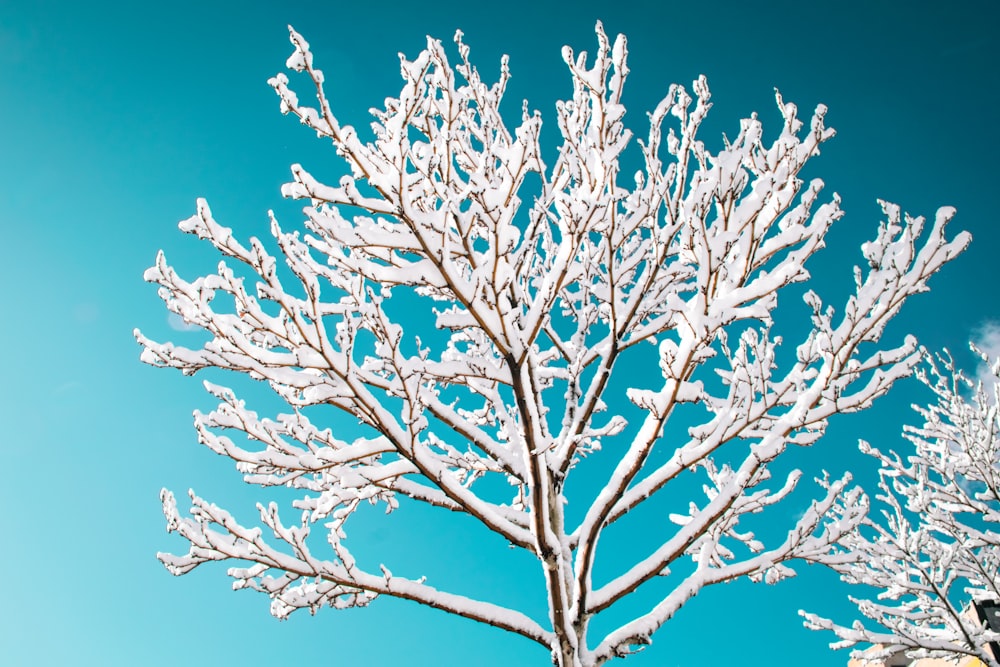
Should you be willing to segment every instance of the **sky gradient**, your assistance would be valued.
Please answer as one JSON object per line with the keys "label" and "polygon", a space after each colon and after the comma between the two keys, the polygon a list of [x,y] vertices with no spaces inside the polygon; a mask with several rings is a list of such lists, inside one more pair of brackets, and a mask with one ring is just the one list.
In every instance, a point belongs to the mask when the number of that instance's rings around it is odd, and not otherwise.
{"label": "sky gradient", "polygon": [[[878,197],[930,218],[942,204],[959,209],[952,228],[973,233],[972,247],[931,281],[932,292],[914,299],[886,332],[893,342],[912,332],[932,351],[948,346],[962,365],[973,364],[965,346],[1000,320],[997,276],[996,161],[992,154],[1000,101],[998,10],[990,3],[788,3],[702,2],[531,3],[385,2],[372,9],[341,3],[180,2],[161,4],[0,1],[0,68],[5,84],[0,113],[0,228],[2,424],[0,446],[7,472],[0,488],[0,570],[4,576],[0,661],[12,665],[192,666],[297,664],[491,666],[547,665],[545,652],[524,639],[402,602],[382,598],[365,610],[302,612],[279,624],[261,594],[231,591],[224,566],[206,566],[182,578],[171,577],[154,557],[157,551],[184,551],[183,541],[166,534],[157,494],[165,486],[182,496],[188,487],[246,516],[261,495],[244,486],[228,462],[197,445],[190,411],[215,407],[197,379],[143,366],[131,330],[191,345],[198,334],[177,329],[143,274],[160,248],[187,278],[213,271],[219,257],[175,226],[194,213],[195,197],[207,197],[217,218],[243,239],[266,233],[269,208],[291,228],[301,205],[281,201],[279,190],[295,161],[318,173],[341,169],[331,148],[278,110],[278,100],[266,83],[291,53],[286,26],[291,23],[310,43],[341,119],[364,129],[368,108],[399,92],[398,51],[414,57],[430,34],[447,43],[459,27],[484,78],[493,81],[501,53],[510,55],[509,112],[517,113],[522,98],[541,111],[552,142],[555,101],[570,95],[569,78],[559,54],[563,43],[593,53],[595,20],[630,39],[626,123],[639,137],[645,133],[645,117],[671,84],[707,75],[715,103],[700,137],[710,142],[737,131],[739,120],[758,110],[768,139],[780,130],[774,87],[805,116],[821,101],[830,107],[826,122],[839,132],[802,175],[823,178],[846,212],[813,265],[816,291],[835,304],[851,285],[851,269],[879,221]],[[647,651],[620,664],[671,667],[808,663],[820,667],[844,666],[848,656],[826,648],[834,637],[802,629],[798,608],[850,620],[849,589],[828,572],[802,567],[799,578],[773,586],[738,583],[704,591],[660,631]],[[463,522],[404,507],[391,521],[373,515],[350,535],[358,552],[407,562],[433,581],[471,581],[475,591],[540,611],[537,582],[496,565],[489,540],[467,540]],[[901,425],[915,420],[907,405],[930,398],[908,381],[866,413],[837,420],[817,447],[796,455],[807,476],[850,469],[870,488],[875,470],[856,451],[857,437],[894,447]],[[448,545],[443,556],[426,556],[436,543]]]}

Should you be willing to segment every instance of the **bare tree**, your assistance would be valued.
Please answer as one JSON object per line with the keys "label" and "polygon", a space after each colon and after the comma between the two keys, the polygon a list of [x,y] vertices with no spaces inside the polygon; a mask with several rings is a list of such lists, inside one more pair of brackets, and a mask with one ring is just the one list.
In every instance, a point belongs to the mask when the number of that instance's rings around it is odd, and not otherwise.
{"label": "bare tree", "polygon": [[[917,363],[916,342],[879,347],[882,330],[910,295],[924,291],[928,278],[966,246],[968,235],[944,236],[952,209],[941,209],[930,229],[883,203],[887,220],[863,250],[867,268],[855,270],[856,289],[838,318],[812,291],[806,295],[813,325],[779,369],[780,337],[771,330],[779,290],[810,278],[804,266],[841,212],[838,197],[818,205],[822,182],[803,183],[796,175],[832,134],[819,107],[806,128],[779,94],[782,132],[767,146],[756,115],[742,121],[736,137],[713,155],[696,136],[710,106],[705,78],[693,82],[694,97],[675,84],[651,114],[647,139],[638,143],[642,164],[631,185],[621,184],[619,159],[633,137],[623,124],[627,42],[620,35],[612,46],[599,24],[595,59],[563,49],[573,86],[572,98],[556,105],[561,144],[550,168],[542,160],[540,115],[524,106],[517,128],[505,126],[499,107],[509,76],[505,57],[497,84],[483,83],[458,32],[459,63],[452,67],[435,39],[413,62],[400,57],[404,88],[375,113],[371,143],[336,120],[306,41],[292,30],[290,68],[311,81],[319,103],[302,105],[283,74],[271,79],[282,109],[332,143],[351,171],[334,186],[322,183],[297,164],[283,195],[306,200],[306,235],[284,232],[272,215],[271,230],[287,270],[254,238],[246,247],[214,219],[205,201],[181,229],[206,240],[257,280],[255,297],[225,261],[217,274],[186,282],[160,256],[147,274],[172,312],[213,336],[202,349],[187,349],[137,335],[146,362],[192,373],[204,368],[228,369],[266,382],[293,410],[273,420],[257,418],[228,388],[205,383],[220,407],[194,419],[201,443],[234,461],[248,483],[301,488],[297,519],[286,523],[275,504],[259,505],[261,527],[246,527],[225,510],[191,493],[191,517],[182,517],[169,490],[161,494],[169,528],[191,543],[187,555],[159,555],[171,573],[183,574],[208,561],[233,560],[235,585],[268,593],[278,618],[302,608],[362,606],[380,594],[404,598],[522,635],[543,645],[559,667],[598,665],[636,650],[702,587],[743,577],[775,582],[791,574],[790,560],[820,561],[863,516],[845,511],[860,492],[846,489],[850,479],[822,480],[821,496],[768,546],[740,521],[767,510],[791,493],[801,476],[797,470],[771,488],[768,466],[792,445],[810,446],[823,434],[830,415],[865,409]],[[363,502],[395,506],[401,497],[470,516],[537,560],[546,581],[549,617],[543,620],[356,562],[344,539],[343,525]],[[654,526],[660,546],[609,580],[595,582],[594,567],[604,531],[642,503],[665,497],[694,478],[703,485]],[[656,578],[672,587],[653,607],[595,641],[587,632],[592,619]],[[315,405],[338,407],[370,430],[370,436],[348,442],[310,422],[308,412]],[[604,458],[600,489],[569,483],[587,455]],[[437,335],[420,338],[418,316],[393,316],[398,298],[426,308]],[[327,532],[326,556],[307,537],[318,521]],[[500,480],[513,494],[494,498],[488,479]],[[669,420],[687,411],[687,428],[665,430]],[[568,526],[566,508],[571,501],[584,518]],[[222,432],[244,433],[251,444],[237,445]],[[212,305],[220,292],[231,307]]]}
{"label": "bare tree", "polygon": [[862,521],[857,530],[842,535],[835,550],[843,560],[833,564],[847,582],[873,587],[879,592],[872,598],[851,598],[863,615],[879,627],[873,630],[858,622],[848,628],[804,612],[809,628],[833,630],[841,640],[835,647],[848,647],[864,641],[882,645],[880,650],[866,652],[862,657],[870,659],[905,651],[912,657],[937,656],[957,661],[972,655],[992,667],[1000,667],[1000,657],[989,644],[1000,641],[1000,634],[992,630],[972,602],[1000,602],[1000,426],[1000,359],[993,359],[973,346],[988,371],[976,384],[968,380],[955,367],[950,356],[925,356],[927,365],[916,374],[938,399],[926,408],[914,406],[924,421],[923,427],[906,427],[903,434],[914,446],[914,453],[904,459],[894,452],[884,453],[863,440],[860,448],[880,462],[880,512]]}

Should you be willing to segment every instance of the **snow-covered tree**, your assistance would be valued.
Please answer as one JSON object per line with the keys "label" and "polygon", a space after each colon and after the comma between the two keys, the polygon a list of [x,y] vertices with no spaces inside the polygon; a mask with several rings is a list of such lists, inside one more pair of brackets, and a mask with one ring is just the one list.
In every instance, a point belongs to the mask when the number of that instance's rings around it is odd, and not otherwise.
{"label": "snow-covered tree", "polygon": [[837,550],[842,560],[831,561],[847,582],[874,587],[878,593],[871,598],[851,598],[863,615],[876,626],[876,630],[859,622],[847,628],[815,615],[804,613],[808,627],[833,630],[841,640],[833,646],[848,647],[864,641],[881,645],[882,650],[865,652],[866,659],[905,651],[913,657],[936,656],[960,660],[973,655],[992,667],[1000,667],[1000,657],[987,645],[1000,639],[973,607],[973,602],[1000,602],[1000,386],[1000,361],[973,347],[988,371],[973,383],[956,369],[950,356],[925,356],[926,362],[916,375],[936,395],[936,402],[926,407],[914,406],[924,423],[921,427],[905,427],[904,436],[914,445],[914,453],[904,459],[894,452],[885,453],[863,440],[860,448],[880,462],[880,512],[865,519],[856,530],[842,535]]}
{"label": "snow-covered tree", "polygon": [[[932,226],[884,202],[886,220],[863,250],[864,268],[855,270],[855,291],[838,315],[808,291],[800,336],[787,349],[771,327],[779,292],[810,277],[804,266],[841,212],[837,196],[820,204],[821,181],[802,182],[797,174],[832,135],[820,106],[805,127],[794,106],[777,97],[783,128],[769,144],[755,114],[714,154],[696,136],[710,106],[705,78],[693,82],[693,96],[675,84],[653,111],[630,184],[618,173],[633,135],[625,129],[622,93],[627,74],[625,38],[610,43],[599,24],[595,58],[562,50],[572,80],[572,98],[555,106],[561,143],[545,165],[540,115],[524,105],[517,128],[507,126],[499,108],[509,76],[505,57],[497,84],[484,84],[459,33],[455,66],[435,39],[412,61],[401,57],[402,92],[376,111],[371,142],[337,119],[306,41],[292,30],[289,68],[312,83],[318,103],[303,105],[282,73],[271,79],[282,108],[332,144],[350,171],[335,186],[323,183],[297,164],[283,195],[305,200],[306,234],[284,231],[272,215],[271,230],[283,264],[255,237],[246,245],[215,220],[204,200],[180,228],[210,242],[225,258],[217,273],[187,282],[160,256],[144,277],[157,284],[169,310],[212,336],[200,350],[156,342],[136,332],[146,362],[192,373],[205,368],[227,369],[266,382],[292,410],[274,419],[260,418],[227,388],[205,382],[219,408],[194,418],[201,443],[233,460],[247,483],[301,489],[292,519],[273,503],[259,505],[260,526],[246,526],[227,511],[191,493],[192,515],[182,517],[169,490],[161,494],[169,528],[191,543],[187,555],[159,555],[171,573],[183,574],[208,561],[231,561],[235,587],[265,592],[278,618],[302,608],[364,606],[380,595],[400,597],[525,636],[544,646],[560,667],[597,665],[635,650],[705,586],[744,577],[773,583],[791,574],[790,560],[820,561],[863,518],[848,479],[821,479],[820,497],[802,512],[772,510],[797,487],[798,470],[770,485],[769,466],[791,447],[815,444],[832,415],[866,408],[918,362],[917,343],[878,344],[886,324],[969,239],[944,235],[952,209],[940,209]],[[396,563],[359,563],[345,541],[345,524],[364,502],[394,508],[404,499],[469,516],[536,560],[547,587],[548,619],[436,588],[431,581],[391,573]],[[595,564],[610,538],[607,529],[645,502],[654,504],[661,519],[641,530],[657,535],[657,546],[615,575],[595,577]],[[591,621],[638,589],[668,591],[604,637],[590,634]],[[312,422],[316,405],[337,408],[369,431],[350,441]],[[758,513],[788,522],[778,537],[756,536],[748,523]],[[328,544],[308,537],[318,523]],[[223,433],[242,433],[249,444],[237,444]],[[249,291],[240,272],[256,277]]]}

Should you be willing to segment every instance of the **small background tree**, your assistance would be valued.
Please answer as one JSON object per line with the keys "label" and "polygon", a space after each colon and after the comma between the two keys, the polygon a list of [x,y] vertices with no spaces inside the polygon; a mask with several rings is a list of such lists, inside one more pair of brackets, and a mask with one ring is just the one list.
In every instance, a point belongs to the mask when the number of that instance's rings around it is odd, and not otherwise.
{"label": "small background tree", "polygon": [[861,449],[880,463],[879,511],[866,518],[856,531],[844,534],[838,542],[840,560],[831,561],[847,582],[875,588],[876,596],[851,598],[865,618],[875,623],[874,629],[859,622],[843,627],[814,614],[804,613],[809,628],[832,630],[842,639],[834,646],[849,647],[863,641],[882,645],[882,650],[865,652],[867,659],[905,651],[911,656],[976,657],[992,667],[1000,667],[1000,658],[989,645],[1000,638],[971,608],[972,601],[1000,601],[1000,426],[1000,361],[973,347],[987,371],[974,383],[957,370],[950,356],[925,356],[926,365],[916,375],[936,395],[936,402],[926,407],[913,406],[925,422],[919,427],[905,427],[904,436],[914,445],[914,453],[904,458],[892,450],[887,453],[862,440]]}
{"label": "small background tree", "polygon": [[[250,526],[191,492],[192,516],[181,516],[171,492],[161,494],[169,528],[190,542],[188,554],[159,556],[175,575],[210,561],[233,561],[234,586],[265,592],[277,617],[305,608],[365,606],[380,594],[407,599],[525,636],[547,648],[557,666],[597,665],[635,650],[705,586],[744,577],[773,583],[791,574],[790,560],[821,561],[864,517],[848,479],[820,479],[823,494],[767,545],[747,524],[790,494],[802,475],[794,470],[772,486],[769,466],[790,447],[815,444],[832,415],[866,408],[917,363],[916,342],[879,346],[886,324],[941,266],[964,248],[969,237],[945,238],[950,209],[941,209],[930,228],[888,203],[877,236],[863,247],[866,267],[855,271],[855,291],[838,315],[808,291],[811,326],[785,349],[772,327],[779,292],[810,277],[804,266],[840,214],[838,197],[819,205],[820,180],[804,184],[796,175],[831,135],[820,106],[805,129],[795,106],[776,97],[784,127],[769,145],[754,115],[714,154],[696,136],[710,105],[706,80],[694,81],[693,95],[674,85],[653,112],[635,178],[623,186],[620,159],[632,137],[623,124],[622,90],[628,72],[624,37],[611,44],[600,27],[594,61],[564,48],[574,96],[556,106],[561,145],[551,168],[542,162],[541,117],[524,106],[519,125],[510,131],[498,108],[509,76],[505,60],[497,84],[483,84],[458,34],[459,65],[452,67],[435,39],[413,62],[401,57],[403,91],[375,113],[372,143],[336,120],[306,42],[293,30],[290,66],[314,84],[318,106],[302,105],[283,74],[271,79],[283,109],[333,144],[351,173],[331,187],[296,164],[284,195],[306,200],[306,236],[271,226],[284,266],[255,238],[246,246],[214,219],[205,201],[181,228],[206,240],[257,283],[248,291],[243,276],[223,261],[217,274],[186,282],[160,254],[145,279],[157,283],[170,311],[211,335],[201,350],[155,342],[136,332],[146,362],[192,373],[205,368],[228,369],[268,383],[292,412],[262,419],[224,386],[205,383],[220,407],[194,418],[201,443],[234,461],[248,483],[299,489],[292,520],[274,503],[258,505],[261,526]],[[367,502],[394,509],[402,498],[469,516],[536,560],[545,582],[548,619],[436,588],[421,578],[394,574],[395,564],[358,562],[346,543],[346,523]],[[655,535],[655,548],[620,571],[596,577],[600,541],[633,510],[653,502],[658,520],[635,528]],[[593,619],[654,582],[665,589],[648,608],[597,639],[588,634]],[[366,430],[351,441],[311,421],[320,405],[338,408]],[[246,435],[249,445],[231,441],[226,431]],[[310,537],[319,523],[327,545]]]}

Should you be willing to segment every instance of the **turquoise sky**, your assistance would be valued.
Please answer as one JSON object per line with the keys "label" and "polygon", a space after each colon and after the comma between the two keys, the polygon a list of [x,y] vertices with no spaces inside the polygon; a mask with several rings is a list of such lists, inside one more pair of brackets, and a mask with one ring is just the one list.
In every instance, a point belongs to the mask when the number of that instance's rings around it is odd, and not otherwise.
{"label": "turquoise sky", "polygon": [[[644,135],[645,114],[672,83],[708,75],[715,105],[702,137],[710,143],[756,109],[773,136],[781,125],[772,100],[775,86],[805,113],[822,101],[838,134],[807,172],[841,194],[846,212],[816,264],[814,289],[838,302],[878,220],[877,197],[897,202],[915,214],[932,215],[940,204],[958,207],[954,228],[972,231],[974,245],[932,282],[933,291],[912,301],[887,334],[893,341],[912,331],[930,348],[950,347],[967,364],[966,341],[1000,316],[997,296],[996,141],[1000,84],[1000,17],[994,3],[618,2],[385,2],[381,4],[213,2],[138,3],[0,0],[0,232],[0,378],[0,449],[5,470],[0,488],[0,662],[11,665],[189,666],[214,665],[545,665],[548,657],[528,641],[407,603],[380,599],[368,609],[295,616],[282,624],[269,616],[263,595],[232,591],[222,565],[173,579],[154,558],[157,551],[185,549],[165,532],[157,495],[163,485],[183,494],[188,486],[247,517],[259,495],[244,487],[227,462],[195,444],[190,411],[214,407],[197,380],[141,365],[131,331],[137,325],[152,337],[194,343],[196,334],[172,330],[160,301],[141,275],[161,247],[188,278],[213,270],[218,258],[175,226],[194,212],[195,197],[207,197],[217,217],[244,238],[264,232],[270,207],[291,227],[298,206],[280,201],[279,189],[296,161],[319,173],[340,169],[331,150],[293,120],[279,115],[277,99],[266,83],[291,53],[285,25],[292,24],[310,41],[342,119],[364,127],[366,110],[399,91],[397,51],[415,56],[429,33],[446,41],[461,27],[484,76],[508,52],[513,76],[507,98],[515,114],[523,97],[552,120],[554,100],[569,95],[569,79],[558,53],[564,43],[593,52],[595,19],[629,38],[631,75],[626,98],[631,128]],[[846,665],[847,654],[828,651],[829,636],[804,630],[795,611],[801,607],[849,621],[848,590],[827,573],[803,567],[800,578],[772,587],[739,583],[704,591],[657,635],[651,649],[621,664],[655,666],[807,664],[826,667]],[[443,582],[471,582],[471,590],[538,610],[538,581],[502,566],[511,558],[492,554],[496,543],[467,536],[465,523],[406,508],[389,520],[373,515],[350,534],[357,550]],[[905,383],[868,413],[839,420],[815,449],[795,454],[808,473],[849,468],[867,485],[875,473],[855,449],[857,437],[892,446],[913,402],[928,400],[914,383]]]}

